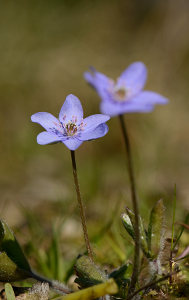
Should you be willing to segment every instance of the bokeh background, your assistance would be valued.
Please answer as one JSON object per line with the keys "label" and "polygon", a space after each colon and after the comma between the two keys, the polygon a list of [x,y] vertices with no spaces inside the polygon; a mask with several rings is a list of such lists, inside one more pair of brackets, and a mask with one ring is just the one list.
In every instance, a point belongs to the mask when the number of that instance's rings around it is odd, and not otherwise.
{"label": "bokeh background", "polygon": [[[64,244],[64,256],[75,254],[83,242],[79,229],[79,220],[71,167],[70,154],[67,148],[61,144],[46,146],[41,146],[36,143],[36,136],[43,129],[30,121],[30,116],[37,111],[46,111],[57,116],[67,94],[72,93],[79,97],[84,108],[85,116],[99,112],[99,97],[84,81],[83,72],[91,66],[113,78],[117,78],[122,71],[133,61],[143,61],[148,69],[148,79],[146,88],[160,93],[170,99],[168,106],[158,106],[151,114],[134,114],[125,116],[131,141],[141,213],[147,222],[150,209],[159,198],[163,198],[167,207],[167,223],[172,222],[170,218],[174,186],[177,185],[177,219],[181,220],[189,206],[188,198],[189,194],[188,176],[189,158],[189,128],[188,123],[189,99],[189,0],[161,0],[97,0],[93,1],[81,0],[35,0],[29,1],[21,0],[13,1],[1,1],[0,8],[0,136],[1,141],[0,156],[0,171],[1,217],[20,232],[20,238],[25,243],[29,236],[21,234],[27,231],[28,216],[37,217],[49,230],[57,217],[65,219],[62,234],[64,242],[73,238],[78,237],[78,247],[73,243],[71,249]],[[87,216],[91,234],[97,234],[98,230],[111,218],[118,220],[121,213],[126,205],[131,205],[123,140],[118,119],[114,118],[109,121],[109,132],[107,136],[99,140],[83,144],[76,152],[81,191],[87,208]],[[111,245],[116,252],[116,244]],[[108,250],[104,247],[104,253]]]}

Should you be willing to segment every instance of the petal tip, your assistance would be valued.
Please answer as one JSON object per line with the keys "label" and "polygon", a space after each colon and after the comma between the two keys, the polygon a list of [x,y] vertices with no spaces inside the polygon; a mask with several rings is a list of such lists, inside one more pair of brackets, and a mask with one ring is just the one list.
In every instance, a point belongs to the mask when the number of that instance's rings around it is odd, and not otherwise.
{"label": "petal tip", "polygon": [[110,116],[109,115],[105,115],[107,119],[105,122],[109,121],[110,120]]}
{"label": "petal tip", "polygon": [[35,122],[35,115],[37,114],[33,114],[32,116],[31,114],[31,121],[34,122]]}
{"label": "petal tip", "polygon": [[69,94],[66,96],[66,100],[68,101],[72,100],[71,101],[73,100],[74,102],[75,100],[80,101],[78,97],[71,93],[72,94]]}
{"label": "petal tip", "polygon": [[72,151],[75,151],[83,142],[76,138],[70,138],[62,141],[67,148]]}

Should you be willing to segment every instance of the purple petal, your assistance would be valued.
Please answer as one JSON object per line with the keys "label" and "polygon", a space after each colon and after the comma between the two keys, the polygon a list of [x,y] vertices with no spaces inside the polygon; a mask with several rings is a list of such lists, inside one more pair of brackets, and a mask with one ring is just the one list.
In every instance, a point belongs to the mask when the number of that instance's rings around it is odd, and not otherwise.
{"label": "purple petal", "polygon": [[90,131],[92,130],[101,124],[107,122],[110,118],[109,116],[100,114],[94,114],[96,115],[92,115],[88,117],[83,120],[84,126],[84,132]]}
{"label": "purple petal", "polygon": [[96,139],[102,137],[107,134],[108,130],[108,128],[107,124],[102,124],[100,125],[93,130],[89,132],[90,131],[86,132],[84,132],[77,138],[80,139],[82,141],[84,141]]}
{"label": "purple petal", "polygon": [[59,120],[66,123],[70,121],[72,121],[73,118],[76,118],[76,124],[80,124],[83,117],[83,111],[82,106],[79,99],[75,96],[71,94],[67,96],[65,101],[60,111],[59,116]]}
{"label": "purple petal", "polygon": [[103,99],[104,101],[108,100],[109,96],[108,97],[108,92],[113,89],[114,83],[114,81],[103,74],[94,70],[92,70],[92,72],[86,72],[85,71],[84,76],[87,82],[93,86],[96,90],[102,100]]}
{"label": "purple petal", "polygon": [[85,80],[93,87],[96,89],[96,79],[94,75],[95,74],[93,74],[90,72],[85,72],[84,75]]}
{"label": "purple petal", "polygon": [[118,79],[118,85],[125,85],[126,89],[130,90],[130,92],[132,95],[136,94],[142,90],[143,89],[146,82],[147,76],[147,69],[145,65],[141,62],[136,62],[132,64],[121,74],[121,75]]}
{"label": "purple petal", "polygon": [[82,141],[81,141],[76,138],[72,138],[74,137],[70,138],[66,140],[63,141],[63,142],[66,146],[67,148],[74,151],[75,150],[84,142]]}
{"label": "purple petal", "polygon": [[44,145],[52,143],[60,142],[63,140],[55,134],[49,132],[43,131],[45,132],[40,132],[42,133],[38,134],[37,139],[37,143],[41,145]]}
{"label": "purple petal", "polygon": [[144,91],[132,98],[133,103],[134,102],[154,105],[157,104],[161,104],[163,105],[168,103],[169,101],[168,99],[157,93],[149,91]]}
{"label": "purple petal", "polygon": [[109,85],[109,83],[111,79],[107,77],[107,76],[101,73],[96,71],[93,67],[91,70],[91,72],[85,72],[84,75],[85,80],[90,84],[96,89],[100,88],[100,87]]}
{"label": "purple petal", "polygon": [[123,103],[117,103],[102,101],[100,105],[100,110],[102,113],[110,115],[111,117],[116,116],[121,114],[130,113],[146,113],[150,112],[154,109],[154,105],[146,104],[132,103],[131,101],[127,101]]}
{"label": "purple petal", "polygon": [[59,120],[52,115],[52,114],[45,112],[40,112],[33,114],[31,117],[32,122],[34,122],[38,123],[47,130],[47,131],[52,129],[53,128],[59,129],[59,124],[60,124]]}

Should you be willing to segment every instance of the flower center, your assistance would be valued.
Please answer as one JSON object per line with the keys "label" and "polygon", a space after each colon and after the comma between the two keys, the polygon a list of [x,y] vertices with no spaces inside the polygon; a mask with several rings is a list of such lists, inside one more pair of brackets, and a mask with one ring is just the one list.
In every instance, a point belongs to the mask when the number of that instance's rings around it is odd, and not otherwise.
{"label": "flower center", "polygon": [[115,85],[114,83],[113,92],[112,90],[113,94],[114,100],[119,102],[123,102],[129,100],[130,93],[129,88],[128,90],[125,86],[125,84],[116,83]]}
{"label": "flower center", "polygon": [[127,92],[125,88],[122,88],[116,89],[116,87],[114,92],[116,97],[116,100],[121,101],[122,101],[126,100]]}
{"label": "flower center", "polygon": [[74,136],[77,132],[78,128],[76,124],[72,122],[68,122],[65,126],[66,131],[68,136]]}

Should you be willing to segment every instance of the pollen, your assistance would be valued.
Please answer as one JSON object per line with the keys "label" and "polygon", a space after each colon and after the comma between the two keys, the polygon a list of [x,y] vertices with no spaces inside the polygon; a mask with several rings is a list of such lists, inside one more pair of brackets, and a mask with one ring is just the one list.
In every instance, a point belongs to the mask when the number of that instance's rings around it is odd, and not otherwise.
{"label": "pollen", "polygon": [[67,123],[65,126],[66,132],[68,136],[73,136],[77,133],[78,129],[76,124],[71,122]]}

